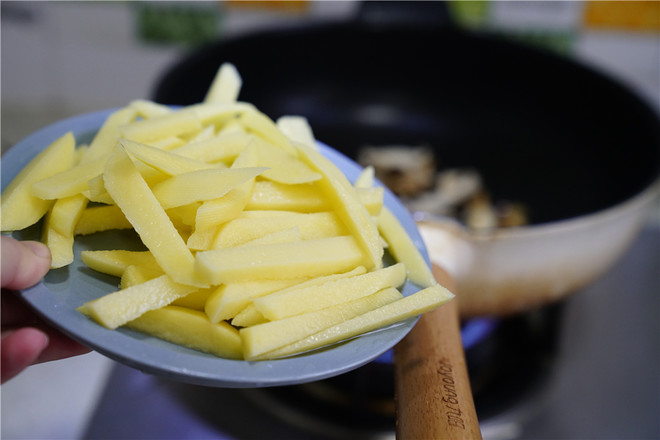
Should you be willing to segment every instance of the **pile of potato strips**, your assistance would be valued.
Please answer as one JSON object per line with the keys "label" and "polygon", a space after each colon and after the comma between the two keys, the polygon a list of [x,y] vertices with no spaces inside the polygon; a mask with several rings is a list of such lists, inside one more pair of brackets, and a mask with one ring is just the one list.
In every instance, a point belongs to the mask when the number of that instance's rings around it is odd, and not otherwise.
{"label": "pile of potato strips", "polygon": [[[367,167],[353,184],[320,151],[306,118],[286,115],[274,121],[250,104],[237,100],[243,81],[233,64],[221,65],[203,103],[174,108],[138,99],[111,113],[88,145],[77,145],[73,133],[66,133],[37,155],[2,192],[2,232],[22,230],[41,221],[43,242],[51,249],[53,270],[74,262],[73,241],[79,236],[120,229],[134,229],[146,250],[107,249],[83,250],[80,258],[89,268],[121,279],[117,290],[81,305],[78,310],[107,329],[126,327],[180,345],[229,359],[261,360],[291,356],[342,341],[417,316],[448,301],[454,296],[435,281],[428,265],[396,217],[383,203],[383,187],[374,183],[373,170]],[[405,298],[399,291],[407,279],[421,289]],[[386,249],[396,262],[386,267],[382,262]]]}

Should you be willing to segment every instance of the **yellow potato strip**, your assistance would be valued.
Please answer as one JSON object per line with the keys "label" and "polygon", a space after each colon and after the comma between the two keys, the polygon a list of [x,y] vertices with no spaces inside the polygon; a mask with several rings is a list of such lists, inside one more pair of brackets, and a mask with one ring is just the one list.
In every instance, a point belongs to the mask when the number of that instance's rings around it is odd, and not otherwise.
{"label": "yellow potato strip", "polygon": [[212,248],[212,244],[215,236],[217,232],[218,228],[212,226],[202,230],[194,229],[188,237],[186,241],[188,248],[194,251],[199,251],[208,250]]}
{"label": "yellow potato strip", "polygon": [[92,179],[102,174],[106,162],[106,158],[101,158],[96,160],[92,161],[72,167],[35,183],[32,188],[33,194],[38,197],[45,199],[54,199],[72,196],[81,193],[89,188],[88,182]]}
{"label": "yellow potato strip", "polygon": [[164,209],[180,206],[199,201],[204,201],[219,198],[235,187],[254,178],[267,168],[255,167],[249,168],[209,169],[189,172],[171,177],[153,186],[153,194],[158,200]]}
{"label": "yellow potato strip", "polygon": [[42,227],[42,240],[49,248],[51,252],[51,268],[56,268],[63,267],[73,262],[74,258],[73,248],[74,242],[74,228],[84,209],[88,201],[82,194],[56,200],[46,216],[45,222]]}
{"label": "yellow potato strip", "polygon": [[288,289],[283,292],[278,292],[254,299],[253,304],[267,319],[272,321],[285,318],[299,314],[310,312],[357,299],[366,296],[388,287],[398,287],[404,284],[406,277],[406,271],[403,264],[399,263],[392,266],[375,271],[350,277],[333,280],[317,285],[309,287],[300,287]]}
{"label": "yellow potato strip", "polygon": [[121,275],[120,289],[125,289],[132,286],[144,283],[148,281],[163,275],[162,269],[156,265],[155,266],[149,265],[142,266],[136,265],[130,265],[125,269]]}
{"label": "yellow potato strip", "polygon": [[180,111],[155,116],[149,119],[143,119],[135,121],[119,127],[119,131],[120,137],[144,143],[152,142],[161,139],[182,134],[195,132],[201,130],[203,127],[195,112],[188,110],[178,110]]}
{"label": "yellow potato strip", "polygon": [[252,305],[254,304],[250,304],[242,310],[231,320],[231,324],[237,327],[248,327],[264,323],[269,321]]}
{"label": "yellow potato strip", "polygon": [[388,244],[388,252],[398,261],[403,262],[408,270],[408,275],[411,282],[423,288],[431,286],[437,283],[429,266],[417,247],[398,220],[394,215],[387,207],[383,207],[380,214],[378,225],[381,234]]}
{"label": "yellow potato strip", "polygon": [[287,137],[281,132],[273,121],[267,116],[255,108],[253,108],[240,115],[239,120],[244,127],[253,132],[265,140],[273,144],[284,151],[297,157],[297,152]]}
{"label": "yellow potato strip", "polygon": [[81,219],[89,200],[81,194],[58,199],[52,207],[50,211],[48,222],[48,226],[54,229],[65,236],[73,237],[76,226]]}
{"label": "yellow potato strip", "polygon": [[214,288],[208,288],[206,289],[202,289],[193,292],[172,302],[171,305],[183,307],[204,312],[204,308],[207,301]]}
{"label": "yellow potato strip", "polygon": [[81,252],[81,259],[87,266],[99,272],[118,277],[121,277],[126,269],[130,266],[137,266],[147,268],[153,270],[161,270],[156,260],[150,251],[132,251],[119,249],[117,250],[86,250]]}
{"label": "yellow potato strip", "polygon": [[204,99],[204,102],[209,103],[218,103],[223,104],[228,103],[232,103],[236,101],[242,86],[242,80],[239,73],[234,65],[230,63],[223,63],[217,71]]}
{"label": "yellow potato strip", "polygon": [[73,262],[74,257],[73,250],[74,239],[73,235],[66,235],[62,234],[54,228],[49,225],[49,218],[51,217],[52,211],[50,211],[46,216],[46,220],[42,234],[42,242],[47,245],[51,253],[51,269],[63,267]]}
{"label": "yellow potato strip", "polygon": [[95,321],[108,328],[113,329],[123,325],[150,310],[155,310],[165,306],[178,299],[198,289],[193,286],[176,283],[166,274],[146,282],[116,291],[84,304],[83,307],[86,311]]}
{"label": "yellow potato strip", "polygon": [[[204,201],[196,213],[195,224],[195,233],[201,234],[201,241],[194,240],[189,246],[195,245],[200,246],[198,249],[207,249],[211,247],[213,238],[216,233],[204,232],[211,228],[216,228],[220,225],[238,216],[243,210],[247,204],[254,185],[255,179],[250,179],[247,181],[238,185],[218,199]],[[258,166],[258,155],[256,149],[253,145],[248,145],[243,149],[238,157],[234,161],[231,168],[245,168]]]}
{"label": "yellow potato strip", "polygon": [[284,210],[304,212],[315,212],[332,209],[328,201],[321,192],[318,186],[318,182],[298,185],[287,185],[269,181],[263,181],[257,180],[246,206],[245,210]]}
{"label": "yellow potato strip", "polygon": [[237,217],[243,211],[247,204],[253,182],[254,181],[250,180],[232,189],[220,198],[204,201],[196,213],[195,224],[196,230],[203,230],[221,225]]}
{"label": "yellow potato strip", "polygon": [[263,178],[285,184],[299,184],[313,182],[322,178],[321,174],[312,170],[295,156],[271,145],[258,138],[254,143],[257,148],[259,155],[259,166],[271,168],[262,174]]}
{"label": "yellow potato strip", "polygon": [[261,296],[301,283],[305,279],[292,279],[290,280],[276,280],[252,281],[224,284],[216,288],[209,296],[205,305],[205,311],[212,323],[233,318],[238,313],[251,303],[252,298]]}
{"label": "yellow potato strip", "polygon": [[329,237],[343,235],[348,235],[347,229],[332,212],[307,213],[287,212],[286,215],[273,216],[273,214],[259,218],[251,218],[239,217],[227,223],[220,228],[213,243],[213,248],[233,247],[271,233],[297,227],[303,240]]}
{"label": "yellow potato strip", "polygon": [[[138,318],[126,324],[127,327],[169,342],[212,354],[220,357],[232,359],[242,359],[242,343],[237,330],[225,322],[214,324],[209,322],[205,314],[202,312],[171,305],[160,309],[149,311]],[[171,325],[174,321],[178,325]]]}
{"label": "yellow potato strip", "polygon": [[163,151],[167,151],[175,149],[185,145],[187,141],[178,136],[171,136],[169,137],[150,142],[143,145],[148,145]]}
{"label": "yellow potato strip", "polygon": [[313,169],[321,173],[325,177],[317,183],[324,191],[327,196],[334,200],[335,211],[365,251],[367,260],[365,264],[368,269],[376,269],[382,267],[383,250],[378,230],[365,207],[360,201],[355,190],[341,171],[329,160],[316,151],[306,147],[300,147],[298,150],[301,158]]}
{"label": "yellow potato strip", "polygon": [[289,243],[296,242],[302,240],[299,227],[295,226],[290,228],[276,231],[248,241],[242,244],[242,246],[285,243]]}
{"label": "yellow potato strip", "polygon": [[89,163],[107,156],[111,153],[115,146],[119,137],[119,127],[127,124],[133,121],[137,116],[137,112],[134,108],[126,107],[116,111],[109,115],[91,142],[88,150],[81,162],[84,164]]}
{"label": "yellow potato strip", "polygon": [[372,216],[378,216],[383,206],[384,194],[384,189],[381,187],[374,187],[370,188],[356,188],[356,192],[359,200],[364,205],[368,212]]}
{"label": "yellow potato strip", "polygon": [[280,244],[245,246],[199,252],[196,259],[196,267],[200,274],[212,284],[217,284],[241,281],[273,279],[287,279],[318,276],[350,270],[358,266],[364,259],[363,253],[352,236],[335,237]]}
{"label": "yellow potato strip", "polygon": [[375,177],[375,170],[373,166],[368,166],[363,169],[358,177],[354,182],[354,187],[358,189],[368,189],[372,188],[374,183]]}
{"label": "yellow potato strip", "polygon": [[254,359],[261,355],[290,344],[357,316],[401,298],[401,294],[395,288],[388,288],[368,296],[313,312],[302,314],[241,329],[240,333],[243,343],[244,357],[249,360]]}
{"label": "yellow potato strip", "polygon": [[243,113],[255,110],[255,106],[246,102],[222,103],[207,103],[193,104],[185,109],[192,112],[204,126],[211,124],[218,126],[223,126],[237,120]]}
{"label": "yellow potato strip", "polygon": [[195,259],[185,242],[136,168],[123,148],[116,148],[108,160],[104,173],[105,187],[117,205],[123,212],[138,234],[145,245],[152,253],[165,273],[169,274],[174,281],[184,284],[202,284],[195,276]]}
{"label": "yellow potato strip", "polygon": [[241,133],[231,133],[229,134],[222,134],[203,141],[189,143],[171,151],[172,153],[192,159],[208,163],[214,163],[234,160],[247,146],[254,137]]}
{"label": "yellow potato strip", "polygon": [[114,205],[106,205],[102,206],[94,206],[85,208],[75,226],[74,235],[87,235],[97,232],[115,229],[128,229],[133,228],[131,224],[126,218],[120,208]]}
{"label": "yellow potato strip", "polygon": [[196,212],[201,204],[201,202],[194,202],[187,204],[183,205],[172,208],[166,209],[166,212],[175,225],[180,224],[187,226],[194,226],[195,222]]}
{"label": "yellow potato strip", "polygon": [[160,171],[172,176],[198,170],[207,169],[218,169],[215,166],[196,160],[185,157],[144,144],[126,139],[121,139],[119,141],[130,155],[138,159],[144,163]]}
{"label": "yellow potato strip", "polygon": [[427,312],[436,308],[452,299],[454,295],[440,285],[436,284],[406,297],[374,309],[285,346],[256,357],[254,359],[274,359],[308,351],[349,339],[369,332],[377,330]]}
{"label": "yellow potato strip", "polygon": [[306,118],[299,116],[282,116],[276,120],[276,124],[280,131],[284,134],[294,143],[302,144],[308,147],[316,149],[317,147],[316,141],[311,127]]}
{"label": "yellow potato strip", "polygon": [[69,168],[74,164],[75,137],[69,132],[56,140],[29,162],[5,188],[0,199],[0,219],[2,231],[12,231],[26,228],[37,222],[43,217],[53,204],[53,200],[44,200],[32,194],[32,188],[35,183]]}
{"label": "yellow potato strip", "polygon": [[173,112],[168,106],[156,103],[152,101],[142,99],[138,99],[130,102],[128,107],[135,110],[139,116],[146,118],[150,118],[162,115]]}

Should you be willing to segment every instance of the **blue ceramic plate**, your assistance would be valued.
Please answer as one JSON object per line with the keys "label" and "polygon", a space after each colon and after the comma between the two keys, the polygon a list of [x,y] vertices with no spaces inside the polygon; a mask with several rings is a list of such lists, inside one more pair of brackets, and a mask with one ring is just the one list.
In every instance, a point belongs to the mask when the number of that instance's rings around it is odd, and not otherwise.
{"label": "blue ceramic plate", "polygon": [[[78,238],[74,247],[75,262],[68,267],[51,270],[39,284],[21,292],[22,297],[53,325],[73,338],[112,359],[145,372],[184,382],[216,387],[259,387],[289,385],[319,380],[344,373],[364,365],[389,350],[407,334],[415,324],[415,319],[320,350],[280,360],[250,362],[224,359],[173,344],[128,329],[109,330],[95,323],[75,310],[78,306],[117,289],[119,279],[100,274],[86,267],[80,258],[81,251],[89,249],[143,249],[139,239],[133,231],[111,231]],[[106,110],[70,118],[47,127],[33,134],[14,146],[2,157],[1,165],[3,189],[30,160],[53,141],[68,131],[72,131],[78,144],[89,142],[112,110]],[[395,196],[385,189],[385,205],[396,215],[429,263],[428,255],[414,221]],[[321,152],[336,164],[352,182],[360,174],[361,168],[347,157],[320,143]],[[18,239],[39,239],[38,225],[14,234]],[[401,291],[406,297],[420,289],[408,282]]]}

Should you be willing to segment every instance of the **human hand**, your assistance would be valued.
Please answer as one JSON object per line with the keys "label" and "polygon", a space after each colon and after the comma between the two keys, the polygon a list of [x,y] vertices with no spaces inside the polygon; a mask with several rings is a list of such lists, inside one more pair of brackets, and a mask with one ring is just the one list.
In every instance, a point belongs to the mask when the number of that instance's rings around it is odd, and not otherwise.
{"label": "human hand", "polygon": [[1,236],[1,273],[0,280],[2,289],[1,298],[1,312],[0,379],[2,383],[12,378],[32,364],[65,358],[89,352],[90,349],[64,335],[41,320],[12,290],[28,288],[38,283],[50,268],[51,258],[48,248],[41,243],[33,241],[19,241],[7,236]]}

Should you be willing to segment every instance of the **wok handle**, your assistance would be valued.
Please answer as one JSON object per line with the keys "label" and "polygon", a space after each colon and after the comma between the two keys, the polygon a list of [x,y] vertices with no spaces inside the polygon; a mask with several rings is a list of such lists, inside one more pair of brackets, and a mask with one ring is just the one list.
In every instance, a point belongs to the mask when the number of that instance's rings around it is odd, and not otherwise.
{"label": "wok handle", "polygon": [[[471,390],[461,338],[457,304],[455,299],[438,308],[422,315],[418,322],[405,338],[395,347],[394,356],[396,409],[397,413],[396,432],[396,440],[414,440],[423,438],[444,439],[480,439],[481,435]],[[433,271],[437,281],[455,293],[453,282],[446,272],[437,266],[433,266]]]}

